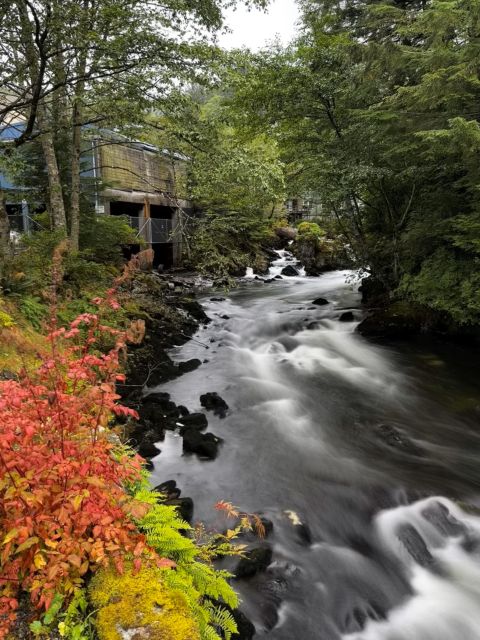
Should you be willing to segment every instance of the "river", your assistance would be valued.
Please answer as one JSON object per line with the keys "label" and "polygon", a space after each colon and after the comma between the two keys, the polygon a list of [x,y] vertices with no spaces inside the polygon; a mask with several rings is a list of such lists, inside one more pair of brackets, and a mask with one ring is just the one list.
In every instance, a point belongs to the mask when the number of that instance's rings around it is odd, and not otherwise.
{"label": "river", "polygon": [[[254,280],[212,302],[212,293],[201,301],[212,322],[172,354],[176,360],[202,359],[200,368],[158,388],[171,394],[174,401],[200,411],[199,395],[216,390],[231,407],[224,420],[209,413],[209,430],[225,440],[214,462],[182,455],[182,439],[169,431],[153,470],[153,484],[175,478],[184,495],[194,498],[196,519],[224,529],[224,517],[212,508],[218,500],[230,501],[249,512],[261,512],[275,524],[268,542],[273,548],[273,561],[266,573],[236,583],[243,601],[242,609],[255,624],[258,638],[289,640],[480,640],[480,521],[478,505],[480,436],[478,431],[480,396],[477,356],[466,348],[427,340],[393,345],[375,345],[354,332],[362,316],[354,273],[336,271],[317,278],[290,277],[265,285]],[[293,260],[283,251],[271,270],[272,277]],[[354,310],[355,322],[339,322],[339,315],[346,310]],[[311,301],[321,296],[330,304],[315,306]]]}

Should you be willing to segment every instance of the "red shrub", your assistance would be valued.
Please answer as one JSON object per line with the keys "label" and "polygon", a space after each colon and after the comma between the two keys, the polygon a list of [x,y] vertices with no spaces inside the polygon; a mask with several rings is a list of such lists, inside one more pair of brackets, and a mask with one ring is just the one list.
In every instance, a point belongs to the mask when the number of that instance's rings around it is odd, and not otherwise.
{"label": "red shrub", "polygon": [[[34,374],[21,373],[21,380],[0,382],[0,636],[4,638],[14,618],[19,589],[29,590],[34,606],[47,608],[56,592],[68,595],[81,584],[86,573],[112,560],[121,571],[122,559],[127,554],[138,559],[146,550],[143,536],[136,530],[131,518],[136,506],[123,488],[125,482],[136,481],[140,476],[141,460],[117,452],[109,437],[109,427],[113,414],[135,415],[134,411],[116,404],[115,382],[119,379],[119,355],[124,348],[125,335],[102,325],[97,314],[84,314],[75,320],[68,329],[55,330],[50,335],[51,355]],[[95,352],[95,343],[106,331],[115,337],[116,345],[106,356]],[[117,304],[110,298],[110,306]]]}

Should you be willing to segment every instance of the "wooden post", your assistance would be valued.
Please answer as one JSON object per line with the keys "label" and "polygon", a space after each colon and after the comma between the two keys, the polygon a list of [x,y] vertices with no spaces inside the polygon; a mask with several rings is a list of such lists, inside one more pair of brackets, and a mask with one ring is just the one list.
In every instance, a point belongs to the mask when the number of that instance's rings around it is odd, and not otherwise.
{"label": "wooden post", "polygon": [[144,231],[143,235],[146,242],[148,251],[146,251],[143,255],[148,258],[148,264],[141,264],[141,268],[147,270],[152,269],[153,265],[153,259],[152,236],[152,232],[150,222],[151,217],[150,202],[147,196],[144,200],[143,212],[144,224],[145,224]]}

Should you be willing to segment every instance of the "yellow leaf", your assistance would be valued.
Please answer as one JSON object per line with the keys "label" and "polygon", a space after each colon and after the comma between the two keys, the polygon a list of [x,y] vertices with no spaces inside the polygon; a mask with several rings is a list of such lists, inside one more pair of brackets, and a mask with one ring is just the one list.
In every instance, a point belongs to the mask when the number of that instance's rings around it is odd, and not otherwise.
{"label": "yellow leaf", "polygon": [[18,529],[14,528],[7,533],[4,539],[2,544],[4,545],[11,541],[12,539],[16,537],[18,533]]}
{"label": "yellow leaf", "polygon": [[42,554],[41,553],[37,553],[34,557],[34,563],[35,567],[39,569],[43,568],[46,564],[46,562]]}
{"label": "yellow leaf", "polygon": [[39,538],[35,536],[29,538],[24,542],[17,547],[16,552],[17,553],[21,553],[35,544],[39,542]]}
{"label": "yellow leaf", "polygon": [[78,511],[80,507],[83,500],[83,496],[81,495],[76,495],[71,501],[75,511]]}
{"label": "yellow leaf", "polygon": [[58,546],[58,542],[53,540],[47,539],[45,541],[45,545],[50,548],[54,549]]}

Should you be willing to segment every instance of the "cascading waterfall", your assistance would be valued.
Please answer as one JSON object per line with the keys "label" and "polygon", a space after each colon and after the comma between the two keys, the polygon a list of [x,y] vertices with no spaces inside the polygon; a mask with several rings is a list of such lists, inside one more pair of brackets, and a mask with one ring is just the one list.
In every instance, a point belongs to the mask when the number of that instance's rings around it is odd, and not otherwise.
{"label": "cascading waterfall", "polygon": [[[280,640],[480,640],[480,518],[459,507],[457,501],[474,502],[480,480],[480,440],[472,414],[462,409],[468,398],[480,399],[479,383],[462,373],[466,355],[458,359],[454,347],[389,347],[370,344],[354,331],[362,316],[354,273],[336,271],[318,278],[285,277],[269,284],[245,284],[225,298],[204,299],[204,308],[213,321],[172,355],[179,360],[200,358],[203,366],[161,387],[177,402],[200,411],[199,394],[216,390],[231,407],[225,420],[208,413],[209,430],[225,439],[218,460],[206,462],[194,456],[182,456],[180,437],[169,432],[155,466],[152,483],[174,478],[195,503],[195,517],[220,528],[226,526],[211,509],[216,500],[230,500],[248,512],[262,512],[274,525],[273,535],[264,543],[273,547],[273,562],[266,572],[248,580],[235,582],[244,602],[243,609],[255,624],[258,636]],[[280,250],[268,277],[275,277],[287,265],[299,267],[293,255]],[[353,313],[354,321],[340,321],[345,310]],[[328,301],[322,306],[311,304],[320,295]],[[252,270],[246,280],[256,277]]]}

